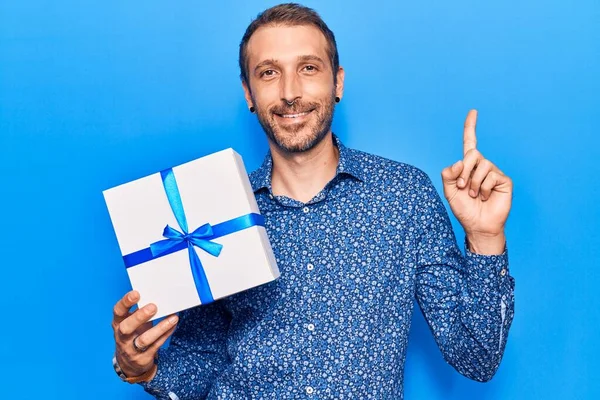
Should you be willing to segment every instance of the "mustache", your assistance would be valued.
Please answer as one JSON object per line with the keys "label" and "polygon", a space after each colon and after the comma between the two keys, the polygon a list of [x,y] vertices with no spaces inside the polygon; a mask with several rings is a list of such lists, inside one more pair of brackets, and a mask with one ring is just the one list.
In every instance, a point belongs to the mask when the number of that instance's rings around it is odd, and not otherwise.
{"label": "mustache", "polygon": [[281,102],[283,103],[272,107],[270,111],[275,114],[283,115],[284,114],[293,114],[311,111],[319,107],[319,103],[311,102],[304,102],[297,100],[293,105],[289,106],[286,102]]}

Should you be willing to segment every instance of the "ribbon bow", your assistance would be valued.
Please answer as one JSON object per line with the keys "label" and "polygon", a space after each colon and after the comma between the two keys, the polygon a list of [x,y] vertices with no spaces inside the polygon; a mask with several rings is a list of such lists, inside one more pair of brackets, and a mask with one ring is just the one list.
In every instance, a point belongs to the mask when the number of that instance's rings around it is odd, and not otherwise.
{"label": "ribbon bow", "polygon": [[149,245],[153,256],[157,256],[164,253],[183,242],[188,242],[188,248],[193,245],[197,246],[215,257],[219,256],[222,249],[223,245],[208,240],[206,239],[214,237],[212,226],[207,223],[198,228],[190,234],[181,232],[167,225],[163,232],[163,236],[168,239],[158,241]]}

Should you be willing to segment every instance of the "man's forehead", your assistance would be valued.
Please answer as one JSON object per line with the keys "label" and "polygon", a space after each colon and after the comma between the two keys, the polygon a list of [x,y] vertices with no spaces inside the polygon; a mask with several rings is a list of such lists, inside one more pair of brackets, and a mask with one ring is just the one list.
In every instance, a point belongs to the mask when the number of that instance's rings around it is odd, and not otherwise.
{"label": "man's forehead", "polygon": [[261,27],[254,32],[248,43],[248,56],[249,66],[251,67],[265,60],[274,60],[280,62],[297,61],[300,56],[314,55],[327,60],[327,42],[325,37],[321,31],[315,27],[310,25],[290,26],[277,25]]}

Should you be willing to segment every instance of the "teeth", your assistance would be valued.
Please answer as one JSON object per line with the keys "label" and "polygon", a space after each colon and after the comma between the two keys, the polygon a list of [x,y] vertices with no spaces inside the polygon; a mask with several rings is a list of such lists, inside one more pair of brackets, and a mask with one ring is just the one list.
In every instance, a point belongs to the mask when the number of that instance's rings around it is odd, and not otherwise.
{"label": "teeth", "polygon": [[310,112],[304,112],[302,113],[292,114],[288,114],[280,115],[284,118],[295,118],[306,115]]}

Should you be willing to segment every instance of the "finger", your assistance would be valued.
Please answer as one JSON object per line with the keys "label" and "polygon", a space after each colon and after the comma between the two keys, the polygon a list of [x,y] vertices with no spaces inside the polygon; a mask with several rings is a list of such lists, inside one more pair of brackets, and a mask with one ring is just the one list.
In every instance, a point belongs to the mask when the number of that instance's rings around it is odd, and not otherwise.
{"label": "finger", "polygon": [[155,354],[158,350],[174,332],[177,326],[174,326],[166,332],[154,342],[154,343],[149,349],[150,352],[151,350]]}
{"label": "finger", "polygon": [[478,196],[481,184],[485,179],[490,172],[494,170],[494,165],[490,161],[486,159],[479,160],[479,162],[471,177],[469,195],[474,198]]}
{"label": "finger", "polygon": [[456,181],[463,169],[464,165],[461,159],[451,166],[445,168],[442,172],[442,181],[446,184],[456,184]]}
{"label": "finger", "polygon": [[122,298],[116,303],[113,309],[113,323],[118,324],[130,315],[129,311],[133,305],[135,305],[139,300],[139,293],[134,290],[129,292]]}
{"label": "finger", "polygon": [[465,188],[472,174],[474,169],[477,168],[478,162],[484,158],[479,151],[475,149],[471,149],[465,156],[463,160],[464,166],[463,170],[461,172],[460,176],[457,181],[458,188]]}
{"label": "finger", "polygon": [[157,346],[157,344],[164,336],[165,342],[168,337],[164,335],[172,331],[176,327],[178,320],[178,315],[171,315],[163,320],[152,328],[147,331],[141,335],[137,337],[136,344],[140,347],[147,347],[149,350],[154,347],[160,347],[164,342],[164,341]]}
{"label": "finger", "polygon": [[504,192],[510,192],[510,188],[512,187],[512,182],[510,178],[503,174],[499,172],[495,171],[491,171],[484,180],[481,185],[480,192],[481,197],[484,202],[489,199],[493,191]]}
{"label": "finger", "polygon": [[132,314],[121,322],[118,329],[120,335],[126,336],[130,335],[137,330],[140,326],[149,321],[150,318],[156,313],[157,309],[154,304],[150,303],[142,308],[137,310]]}
{"label": "finger", "polygon": [[469,111],[469,112],[465,120],[464,126],[463,141],[463,157],[470,151],[476,149],[477,143],[475,128],[476,128],[477,114],[477,110],[473,109]]}

